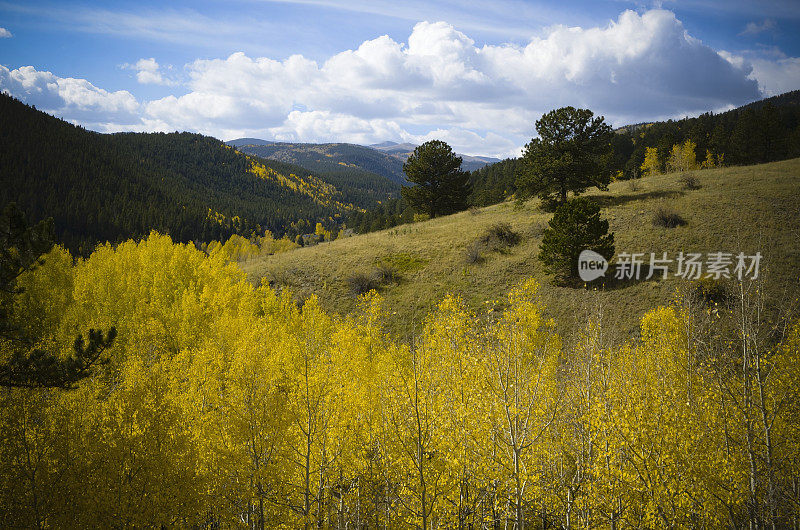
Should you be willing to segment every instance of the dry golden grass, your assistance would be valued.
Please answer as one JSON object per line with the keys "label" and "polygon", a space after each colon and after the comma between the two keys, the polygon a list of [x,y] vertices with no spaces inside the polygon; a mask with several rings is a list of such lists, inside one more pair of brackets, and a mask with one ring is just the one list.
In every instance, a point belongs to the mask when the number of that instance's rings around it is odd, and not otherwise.
{"label": "dry golden grass", "polygon": [[[351,311],[357,302],[346,280],[356,272],[371,273],[381,262],[390,264],[399,274],[399,279],[381,288],[390,317],[387,325],[400,336],[412,335],[433,306],[449,293],[458,294],[476,310],[495,307],[512,285],[528,277],[540,279],[542,299],[563,334],[575,328],[575,318],[590,297],[603,303],[608,320],[622,336],[633,334],[644,311],[670,301],[682,280],[672,277],[663,281],[644,281],[604,287],[594,294],[592,290],[554,286],[537,258],[542,233],[552,214],[540,211],[538,199],[519,207],[510,202],[462,213],[248,261],[241,265],[252,281],[269,280],[278,288],[288,288],[301,299],[316,293],[326,308],[339,314]],[[668,253],[671,258],[679,252],[762,252],[762,268],[773,291],[796,298],[800,284],[800,158],[766,165],[714,169],[692,172],[702,187],[692,190],[684,189],[680,174],[667,174],[640,179],[634,192],[628,182],[613,182],[608,192],[590,191],[586,195],[599,201],[615,235],[616,252]],[[467,248],[491,226],[504,221],[522,235],[522,242],[504,252],[485,252],[480,262],[468,263]],[[661,228],[653,225],[654,213],[661,207],[678,213],[688,224],[674,228]]]}

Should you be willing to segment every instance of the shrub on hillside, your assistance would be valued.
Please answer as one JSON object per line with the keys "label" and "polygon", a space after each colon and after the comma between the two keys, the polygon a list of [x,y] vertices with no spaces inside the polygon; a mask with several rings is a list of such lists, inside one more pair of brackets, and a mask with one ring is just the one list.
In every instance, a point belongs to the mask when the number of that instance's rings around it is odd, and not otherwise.
{"label": "shrub on hillside", "polygon": [[347,278],[346,282],[351,292],[355,296],[359,296],[367,293],[373,290],[377,290],[380,286],[378,279],[375,274],[360,272],[355,272]]}
{"label": "shrub on hillside", "polygon": [[500,222],[493,225],[487,229],[481,237],[467,246],[465,254],[465,263],[470,264],[480,263],[483,259],[483,252],[505,252],[511,247],[519,244],[522,238],[521,234],[514,231],[509,223]]}
{"label": "shrub on hillside", "polygon": [[513,230],[509,223],[502,222],[495,224],[488,228],[481,238],[480,241],[487,250],[497,251],[507,249],[508,247],[515,246],[521,242],[521,235]]}
{"label": "shrub on hillside", "polygon": [[384,286],[396,283],[400,280],[400,275],[396,266],[386,262],[378,262],[375,268],[369,272],[355,272],[347,278],[346,282],[351,292],[355,296],[359,296],[367,293],[372,290],[377,290]]}
{"label": "shrub on hillside", "polygon": [[397,283],[399,279],[399,271],[394,265],[385,261],[381,261],[377,263],[374,273],[374,276],[378,283],[383,285]]}
{"label": "shrub on hillside", "polygon": [[722,280],[716,280],[712,278],[702,278],[692,282],[692,289],[695,295],[704,303],[709,306],[715,305],[724,306],[728,301],[730,297],[729,289]]}
{"label": "shrub on hillside", "polygon": [[684,189],[689,190],[696,190],[701,188],[699,180],[696,176],[692,175],[685,175],[679,180],[682,184]]}
{"label": "shrub on hillside", "polygon": [[467,246],[464,259],[467,264],[474,264],[479,263],[484,260],[482,254],[483,246],[479,241],[474,241]]}
{"label": "shrub on hillside", "polygon": [[677,212],[665,207],[660,207],[656,212],[653,219],[653,224],[656,226],[666,228],[675,228],[679,226],[683,226],[687,224],[687,221],[680,216]]}

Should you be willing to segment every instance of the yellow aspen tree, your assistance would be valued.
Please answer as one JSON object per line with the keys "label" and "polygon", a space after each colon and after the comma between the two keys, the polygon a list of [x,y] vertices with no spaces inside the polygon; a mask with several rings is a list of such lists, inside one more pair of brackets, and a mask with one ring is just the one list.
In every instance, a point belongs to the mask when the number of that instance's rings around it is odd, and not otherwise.
{"label": "yellow aspen tree", "polygon": [[70,435],[74,433],[68,426],[68,418],[62,413],[56,390],[0,389],[0,481],[0,525],[9,528],[45,528],[71,519],[64,513],[69,507],[62,504],[64,491],[74,492],[71,482],[74,477],[73,459],[81,456],[72,453]]}
{"label": "yellow aspen tree", "polygon": [[339,456],[332,448],[331,441],[342,413],[338,396],[340,389],[335,367],[332,362],[332,338],[334,323],[321,309],[316,298],[312,296],[304,304],[299,317],[290,322],[287,337],[281,344],[280,362],[289,382],[289,429],[287,433],[288,466],[291,471],[286,488],[288,509],[298,517],[293,521],[300,526],[324,525],[327,517],[327,496],[331,478],[327,475],[333,461]]}
{"label": "yellow aspen tree", "polygon": [[486,367],[487,373],[487,391],[492,407],[489,418],[492,422],[491,445],[495,449],[490,456],[494,461],[496,478],[504,477],[499,488],[508,497],[507,514],[517,530],[524,530],[530,513],[539,515],[544,523],[548,520],[547,489],[542,477],[543,463],[554,456],[554,448],[544,443],[560,411],[561,398],[557,375],[560,340],[553,330],[554,322],[545,320],[542,314],[543,308],[536,298],[538,283],[534,280],[528,280],[508,294],[509,307],[491,328],[487,349]]}
{"label": "yellow aspen tree", "polygon": [[487,440],[486,404],[482,390],[482,384],[483,340],[476,325],[474,316],[466,310],[462,300],[456,297],[447,297],[437,308],[433,316],[427,322],[417,347],[435,352],[437,362],[435,367],[441,374],[443,400],[441,404],[443,429],[442,458],[445,471],[442,481],[443,503],[439,510],[438,523],[453,527],[465,528],[472,524],[480,524],[477,505],[481,499],[485,483],[480,449]]}
{"label": "yellow aspen tree", "polygon": [[581,318],[585,325],[579,330],[577,339],[564,358],[565,386],[564,404],[557,431],[558,455],[550,464],[550,472],[557,487],[556,494],[561,504],[561,517],[565,528],[576,526],[590,527],[596,524],[591,515],[601,512],[594,505],[601,504],[599,490],[594,490],[593,471],[599,450],[597,446],[599,437],[592,415],[596,407],[596,402],[606,390],[603,352],[608,347],[603,327],[603,307],[598,298],[591,298]]}
{"label": "yellow aspen tree", "polygon": [[714,155],[711,151],[707,149],[706,154],[704,161],[700,165],[700,169],[711,169],[717,166],[716,160]]}
{"label": "yellow aspen tree", "polygon": [[398,511],[398,521],[406,525],[423,528],[445,524],[446,516],[442,505],[450,489],[454,487],[454,468],[448,443],[449,428],[451,419],[445,409],[447,401],[447,373],[444,367],[443,351],[431,339],[431,335],[441,319],[450,317],[449,308],[456,304],[455,300],[448,298],[440,304],[438,309],[426,321],[422,337],[412,347],[399,350],[390,382],[391,388],[388,416],[389,427],[392,432],[392,451],[397,459],[400,485],[398,495],[401,506]]}
{"label": "yellow aspen tree", "polygon": [[388,527],[392,523],[397,481],[392,456],[389,451],[389,432],[386,417],[389,387],[388,382],[396,350],[383,328],[382,298],[373,291],[362,296],[354,315],[338,327],[334,341],[333,358],[340,378],[342,417],[334,440],[342,454],[331,473],[331,500],[334,504],[336,528],[371,526],[375,528]]}
{"label": "yellow aspen tree", "polygon": [[[0,526],[37,528],[74,525],[71,495],[80,492],[76,479],[80,476],[82,459],[77,438],[79,426],[63,400],[63,392],[51,389],[24,389],[2,388],[0,392]],[[65,356],[71,353],[72,336],[63,342],[59,333],[66,308],[73,304],[74,271],[70,253],[56,245],[44,258],[43,264],[22,274],[15,284],[22,291],[14,297],[7,324],[26,340],[31,337],[35,342],[30,347]],[[14,346],[0,337],[0,359],[4,359]]]}
{"label": "yellow aspen tree", "polygon": [[640,168],[643,176],[647,176],[656,175],[661,173],[661,165],[658,156],[658,150],[654,147],[647,147],[645,151],[645,158]]}
{"label": "yellow aspen tree", "polygon": [[800,407],[795,406],[800,400],[800,322],[795,322],[788,331],[787,335],[771,357],[766,368],[774,378],[766,399],[769,405],[769,414],[767,419],[774,422],[774,440],[776,471],[776,512],[773,521],[776,527],[796,527],[800,522]]}
{"label": "yellow aspen tree", "polygon": [[681,144],[673,145],[667,163],[667,170],[673,172],[684,172],[693,170],[698,168],[696,157],[696,145],[692,140],[688,139]]}
{"label": "yellow aspen tree", "polygon": [[85,399],[99,399],[102,405],[85,418],[87,446],[95,450],[87,456],[98,472],[82,477],[86,491],[101,491],[91,502],[96,508],[85,512],[97,515],[96,524],[105,525],[114,513],[138,525],[169,524],[175,514],[180,513],[186,518],[197,514],[202,481],[194,472],[202,468],[196,462],[191,430],[184,429],[185,403],[169,392],[181,372],[175,364],[176,357],[184,350],[197,348],[212,335],[222,316],[246,310],[245,294],[252,291],[241,272],[226,264],[222,258],[209,257],[189,246],[173,244],[169,238],[154,234],[139,243],[130,242],[114,247],[102,246],[88,259],[77,264],[75,272],[74,305],[67,310],[63,331],[65,336],[73,335],[76,323],[88,322],[97,327],[116,325],[121,334],[108,364],[86,388]]}
{"label": "yellow aspen tree", "polygon": [[713,472],[717,463],[705,445],[704,428],[713,412],[713,401],[704,393],[697,390],[703,386],[696,367],[685,363],[693,358],[686,351],[685,327],[673,308],[657,308],[642,318],[642,341],[639,346],[622,348],[618,357],[619,371],[613,379],[608,391],[610,406],[609,458],[616,460],[610,469],[625,486],[628,496],[627,509],[618,515],[628,522],[649,526],[671,526],[692,525],[696,519],[703,518],[708,524],[722,524],[713,509],[715,501],[697,480],[698,475]]}
{"label": "yellow aspen tree", "polygon": [[790,403],[798,393],[789,388],[797,379],[796,367],[790,367],[788,359],[797,358],[795,330],[791,328],[782,344],[776,348],[773,344],[774,328],[767,317],[767,301],[765,295],[765,278],[763,274],[756,280],[736,281],[731,323],[735,332],[726,360],[726,377],[721,382],[720,388],[729,405],[727,411],[739,429],[729,440],[746,461],[746,472],[739,473],[740,485],[746,487],[746,520],[750,526],[774,528],[785,525],[791,517],[796,517],[797,509],[785,511],[781,498],[796,498],[797,485],[791,486],[792,477],[782,476],[782,464],[786,456],[783,452],[793,446],[781,437],[782,432],[797,432],[791,421],[797,417]]}

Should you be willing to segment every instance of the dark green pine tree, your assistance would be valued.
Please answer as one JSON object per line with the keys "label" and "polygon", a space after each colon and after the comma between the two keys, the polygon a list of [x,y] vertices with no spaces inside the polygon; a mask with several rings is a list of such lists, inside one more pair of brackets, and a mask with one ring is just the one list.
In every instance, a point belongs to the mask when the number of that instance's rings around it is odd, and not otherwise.
{"label": "dark green pine tree", "polygon": [[539,256],[544,265],[545,271],[554,275],[557,283],[562,284],[574,283],[578,277],[578,259],[581,252],[586,249],[593,250],[608,260],[614,256],[614,233],[608,233],[609,224],[607,220],[600,218],[600,207],[584,198],[574,198],[559,205],[543,235]]}
{"label": "dark green pine tree", "polygon": [[14,297],[23,291],[15,284],[20,275],[35,268],[43,263],[43,256],[53,247],[53,224],[51,218],[29,227],[22,213],[12,202],[0,214],[0,386],[7,387],[35,388],[44,387],[71,388],[80,380],[90,375],[92,368],[108,361],[100,356],[113,342],[117,333],[113,326],[105,336],[102,331],[93,329],[88,332],[89,342],[85,343],[82,336],[77,337],[73,345],[73,355],[63,358],[35,347],[40,338],[27,336],[14,326],[11,312]]}
{"label": "dark green pine tree", "polygon": [[517,180],[520,200],[535,195],[547,200],[565,202],[570,191],[577,195],[589,187],[596,186],[601,189],[606,189],[612,177],[612,141],[613,133],[602,117],[596,117],[590,110],[565,107],[544,114],[535,124],[539,136],[526,145],[523,157],[524,168]]}
{"label": "dark green pine tree", "polygon": [[403,198],[415,211],[428,214],[431,218],[456,212],[466,209],[472,190],[469,173],[461,170],[462,159],[455,154],[447,143],[434,139],[418,146],[410,156],[403,167],[407,180],[416,185],[403,187],[401,191]]}

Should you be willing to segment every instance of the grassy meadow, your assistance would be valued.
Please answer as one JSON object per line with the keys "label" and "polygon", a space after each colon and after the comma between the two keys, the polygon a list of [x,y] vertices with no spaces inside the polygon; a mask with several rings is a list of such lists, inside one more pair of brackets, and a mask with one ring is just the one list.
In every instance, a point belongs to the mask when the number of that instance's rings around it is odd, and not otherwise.
{"label": "grassy meadow", "polygon": [[[240,266],[254,283],[265,279],[279,289],[288,288],[301,300],[315,293],[326,310],[348,314],[358,301],[348,280],[357,274],[374,275],[380,268],[394,271],[396,277],[379,287],[390,315],[388,327],[401,338],[416,334],[429,310],[450,293],[460,295],[472,309],[481,312],[501,309],[504,293],[527,277],[537,278],[542,285],[540,294],[562,335],[569,336],[588,301],[601,302],[610,325],[622,338],[635,334],[642,315],[655,306],[669,302],[684,280],[674,277],[674,262],[668,280],[610,282],[587,289],[555,286],[537,258],[543,232],[552,214],[542,210],[537,199],[520,206],[509,202],[376,232],[241,262]],[[599,201],[614,233],[616,252],[643,252],[647,261],[650,251],[674,259],[678,252],[706,252],[763,253],[761,272],[776,302],[785,307],[787,301],[796,301],[800,281],[800,159],[751,166],[718,168],[681,174],[666,174],[612,183],[608,191],[589,190],[585,195]],[[498,251],[483,251],[478,262],[468,258],[468,248],[496,223],[508,223],[522,236],[520,244]],[[661,207],[676,213],[687,222],[683,227],[663,228],[654,225],[653,218]],[[686,189],[681,177],[692,175],[699,181],[700,189]],[[613,276],[614,262],[605,277]]]}

